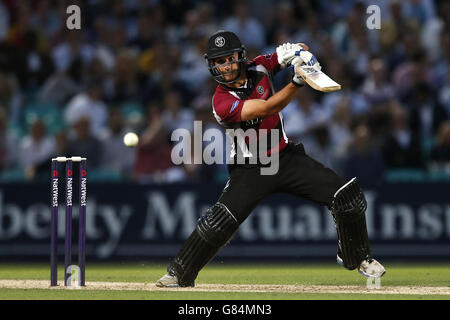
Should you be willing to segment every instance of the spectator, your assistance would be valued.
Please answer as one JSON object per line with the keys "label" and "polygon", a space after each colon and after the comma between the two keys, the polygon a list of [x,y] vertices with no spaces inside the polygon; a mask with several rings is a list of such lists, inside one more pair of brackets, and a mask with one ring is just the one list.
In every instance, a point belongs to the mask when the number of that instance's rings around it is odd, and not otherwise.
{"label": "spectator", "polygon": [[167,128],[165,128],[160,107],[154,103],[149,107],[148,114],[148,124],[140,134],[140,140],[137,149],[136,159],[133,174],[134,179],[138,182],[167,182],[173,179],[177,180],[180,174],[184,176],[181,169],[175,167],[174,170],[170,170],[173,166],[171,159],[171,148],[168,141]]}
{"label": "spectator", "polygon": [[450,117],[450,73],[448,74],[447,75],[447,81],[445,85],[440,90],[438,94],[438,100],[439,102],[447,112],[447,116]]}
{"label": "spectator", "polygon": [[425,83],[421,83],[414,87],[411,102],[411,127],[415,132],[419,133],[422,138],[427,139],[435,135],[441,123],[448,119],[447,113],[441,105],[437,103],[437,99],[430,86]]}
{"label": "spectator", "polygon": [[67,105],[65,110],[64,117],[67,124],[73,126],[81,117],[85,117],[89,118],[90,128],[90,132],[95,135],[98,135],[105,128],[107,119],[107,107],[101,99],[102,91],[100,84],[96,83],[91,83],[86,89],[72,98]]}
{"label": "spectator", "polygon": [[65,34],[66,40],[53,48],[52,53],[53,62],[55,66],[57,71],[60,72],[67,70],[70,66],[73,60],[81,57],[83,64],[87,64],[93,59],[94,55],[94,50],[92,46],[84,41],[83,37],[83,33],[79,31],[71,31],[67,30]]}
{"label": "spectator", "polygon": [[206,83],[210,78],[210,73],[207,67],[203,56],[206,51],[207,38],[204,33],[200,32],[195,35],[192,35],[192,45],[187,45],[180,59],[180,64],[178,68],[177,75],[178,80],[189,90],[191,97],[203,89]]}
{"label": "spectator", "polygon": [[5,109],[9,116],[10,122],[15,123],[19,123],[22,108],[23,100],[23,96],[21,93],[19,84],[16,77],[12,74],[8,74],[0,72],[0,103],[1,107]]}
{"label": "spectator", "polygon": [[[427,62],[426,53],[418,48],[413,49],[409,49],[409,53],[404,55],[401,59],[404,60],[399,65],[393,68],[392,77],[392,81],[396,92],[400,99],[405,102],[408,96],[413,90],[415,86],[422,82],[432,83],[432,69]],[[410,47],[417,46],[416,41],[419,40],[411,35],[406,36],[411,37],[410,42],[411,42]]]}
{"label": "spectator", "polygon": [[42,119],[36,119],[31,126],[30,134],[24,136],[20,142],[19,149],[19,159],[21,167],[25,170],[26,179],[32,180],[40,173],[45,172],[46,168],[50,160],[55,154],[55,142],[54,137],[46,135],[46,127]]}
{"label": "spectator", "polygon": [[407,110],[400,106],[394,106],[391,111],[391,130],[383,144],[382,149],[386,166],[388,168],[400,168],[404,167],[409,168],[418,168],[420,169],[424,167],[422,156],[421,141],[419,136],[416,131],[412,131],[409,125],[409,115]]}
{"label": "spectator", "polygon": [[363,84],[362,89],[361,89],[367,100],[373,105],[383,103],[388,101],[394,98],[394,89],[388,81],[385,62],[379,57],[375,57],[370,60],[369,65],[369,73]]}
{"label": "spectator", "polygon": [[8,130],[8,121],[6,109],[0,106],[0,172],[4,169],[11,168],[17,165],[18,157],[18,140],[16,136],[12,132]]}
{"label": "spectator", "polygon": [[81,85],[83,78],[83,65],[81,59],[76,59],[72,61],[71,65],[68,70],[59,73],[55,73],[50,76],[43,85],[40,92],[40,97],[41,101],[45,101],[52,104],[61,105],[66,104],[70,98],[81,91]]}
{"label": "spectator", "polygon": [[9,29],[10,20],[10,16],[8,11],[4,4],[0,2],[0,42],[2,42],[6,37],[7,33]]}
{"label": "spectator", "polygon": [[123,113],[118,108],[114,108],[109,111],[108,128],[101,134],[100,141],[102,145],[101,150],[101,163],[103,167],[121,174],[124,176],[131,176],[132,169],[134,164],[136,149],[128,147],[123,143],[123,138],[126,133],[131,130],[127,129],[125,126]]}
{"label": "spectator", "polygon": [[362,123],[355,127],[353,134],[352,140],[348,148],[348,155],[344,158],[342,166],[343,175],[348,179],[355,177],[358,177],[358,179],[363,188],[368,188],[377,187],[382,181],[385,166],[383,158],[379,149],[371,142],[371,132],[368,126]]}
{"label": "spectator", "polygon": [[338,163],[340,159],[344,157],[347,151],[348,146],[352,139],[352,135],[350,127],[352,118],[351,111],[351,107],[348,99],[342,99],[340,103],[337,106],[333,115],[333,117],[329,126],[329,132],[331,143],[331,147],[333,155],[333,163]]}
{"label": "spectator", "polygon": [[69,149],[69,141],[66,130],[61,130],[55,134],[55,156],[61,156],[68,155],[70,154]]}
{"label": "spectator", "polygon": [[350,67],[339,61],[335,61],[329,65],[329,76],[342,85],[342,89],[334,92],[328,93],[322,97],[321,102],[324,109],[331,114],[333,114],[336,107],[342,99],[348,99],[352,109],[351,111],[353,116],[357,116],[368,113],[370,109],[370,105],[364,95],[359,91],[354,89],[352,84],[351,71]]}
{"label": "spectator", "polygon": [[259,49],[257,50],[263,49],[266,44],[265,36],[265,31],[262,24],[255,18],[249,16],[249,7],[247,3],[243,1],[236,1],[233,8],[234,12],[233,16],[232,16],[225,20],[223,24],[222,29],[231,31],[235,33],[248,48]]}
{"label": "spectator", "polygon": [[436,14],[436,10],[434,5],[434,1],[430,0],[415,0],[413,1],[405,1],[403,7],[404,15],[407,20],[411,20],[421,26],[425,24],[428,21],[435,17]]}
{"label": "spectator", "polygon": [[284,120],[284,126],[287,135],[297,140],[300,140],[310,133],[315,127],[325,124],[330,118],[329,114],[321,105],[314,101],[311,89],[306,89],[300,94],[298,94],[295,100],[283,110]]}
{"label": "spectator", "polygon": [[186,129],[192,132],[194,123],[194,115],[192,110],[182,106],[181,103],[180,95],[176,90],[172,90],[165,93],[164,102],[164,110],[162,113],[162,119],[164,126],[168,131],[170,133],[179,128]]}
{"label": "spectator", "polygon": [[138,72],[137,58],[138,56],[136,51],[129,49],[122,49],[117,55],[116,63],[112,78],[108,80],[107,89],[108,102],[117,103],[135,100],[139,96],[142,91],[142,86],[146,81]]}
{"label": "spectator", "polygon": [[443,32],[448,32],[448,28],[450,27],[450,3],[447,1],[441,1],[438,8],[438,16],[434,18],[427,21],[424,26],[421,32],[421,41],[423,46],[426,50],[431,62],[435,62],[442,55],[441,48],[444,47],[440,44]]}
{"label": "spectator", "polygon": [[92,134],[90,128],[92,127],[90,118],[86,116],[81,116],[72,124],[73,131],[69,137],[69,143],[68,154],[72,156],[77,156],[86,157],[89,162],[89,166],[95,168],[99,167],[101,164],[101,153],[102,153],[100,141]]}
{"label": "spectator", "polygon": [[435,63],[432,68],[433,74],[432,72],[433,79],[432,84],[434,88],[439,89],[446,84],[448,76],[450,72],[450,24],[448,29],[441,33],[440,44],[440,50],[441,48],[440,56],[436,59]]}
{"label": "spectator", "polygon": [[56,11],[52,4],[50,0],[43,0],[36,2],[36,7],[34,13],[31,18],[31,25],[36,29],[41,29],[43,33],[47,39],[53,39],[56,33],[60,30],[63,25],[63,21]]}
{"label": "spectator", "polygon": [[[277,33],[281,32],[285,32],[289,36],[295,34],[298,30],[298,23],[295,18],[293,7],[292,3],[288,1],[280,1],[276,6],[276,10],[270,11],[271,17],[270,25],[266,28],[268,36],[269,42],[272,45],[277,44]],[[305,37],[298,36],[297,39],[302,39],[302,42],[309,43]],[[293,42],[291,41],[285,41],[288,42]],[[286,42],[282,42],[281,44]]]}
{"label": "spectator", "polygon": [[333,169],[337,169],[335,167],[332,148],[330,136],[328,127],[323,123],[310,129],[310,134],[303,139],[302,140],[306,151],[310,156],[318,161],[324,165]]}
{"label": "spectator", "polygon": [[[407,23],[403,15],[403,11],[402,4],[405,1],[397,0],[392,0],[388,6],[389,10],[386,10],[388,14],[386,19],[386,16],[382,16],[383,19],[381,27],[379,36],[379,40],[381,52],[386,53],[392,54],[398,45],[398,41],[403,33],[406,27]],[[389,69],[391,66],[389,63]]]}
{"label": "spectator", "polygon": [[431,168],[436,169],[450,169],[449,164],[450,166],[450,122],[446,121],[447,122],[443,122],[439,128],[436,138],[435,144],[432,149],[430,156],[431,164]]}

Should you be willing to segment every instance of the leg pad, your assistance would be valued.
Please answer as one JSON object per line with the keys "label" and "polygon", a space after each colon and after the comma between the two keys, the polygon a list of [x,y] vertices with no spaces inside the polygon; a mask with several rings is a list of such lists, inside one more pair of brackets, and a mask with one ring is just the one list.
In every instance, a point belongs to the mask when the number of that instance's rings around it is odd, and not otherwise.
{"label": "leg pad", "polygon": [[237,221],[224,205],[220,203],[216,203],[213,207],[208,210],[198,221],[198,225],[167,269],[169,274],[177,276],[178,280],[180,286],[194,286],[194,282],[199,272],[217,253],[231,238],[238,229],[239,225]]}
{"label": "leg pad", "polygon": [[357,268],[363,260],[371,258],[370,245],[368,237],[365,214],[367,203],[363,193],[356,179],[357,178],[353,178],[335,193],[332,204],[332,212],[336,223],[339,245],[339,250],[344,263],[344,267],[350,270]]}

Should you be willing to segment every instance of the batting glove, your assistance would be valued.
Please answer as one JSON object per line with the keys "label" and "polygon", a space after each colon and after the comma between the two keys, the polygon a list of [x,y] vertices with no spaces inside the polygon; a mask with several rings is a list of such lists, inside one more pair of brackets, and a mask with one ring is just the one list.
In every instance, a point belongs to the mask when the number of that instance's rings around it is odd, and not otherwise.
{"label": "batting glove", "polygon": [[301,46],[297,44],[286,43],[277,47],[276,50],[278,61],[279,65],[280,64],[281,68],[284,68],[290,65],[292,60],[295,58],[296,51],[297,52],[304,49]]}
{"label": "batting glove", "polygon": [[295,57],[297,57],[306,65],[312,67],[318,71],[322,70],[320,64],[317,59],[312,53],[301,48],[301,49],[296,51],[295,53]]}
{"label": "batting glove", "polygon": [[304,80],[298,72],[298,68],[303,64],[303,60],[298,57],[294,57],[294,58],[291,62],[291,63],[293,70],[293,74],[292,83],[297,86],[300,87],[304,86],[305,82]]}

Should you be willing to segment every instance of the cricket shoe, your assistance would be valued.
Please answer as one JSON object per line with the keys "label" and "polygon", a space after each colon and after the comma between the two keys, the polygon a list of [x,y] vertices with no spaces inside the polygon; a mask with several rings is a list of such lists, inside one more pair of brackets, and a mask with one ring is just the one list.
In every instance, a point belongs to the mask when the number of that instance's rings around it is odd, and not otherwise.
{"label": "cricket shoe", "polygon": [[[370,278],[381,278],[386,272],[385,268],[377,261],[374,259],[367,259],[362,261],[358,269],[359,273],[364,276]],[[339,251],[336,258],[337,263],[341,266],[345,266],[343,260],[339,254]]]}
{"label": "cricket shoe", "polygon": [[170,275],[169,273],[165,275],[158,280],[155,285],[158,287],[179,287],[178,279],[177,276],[173,275]]}

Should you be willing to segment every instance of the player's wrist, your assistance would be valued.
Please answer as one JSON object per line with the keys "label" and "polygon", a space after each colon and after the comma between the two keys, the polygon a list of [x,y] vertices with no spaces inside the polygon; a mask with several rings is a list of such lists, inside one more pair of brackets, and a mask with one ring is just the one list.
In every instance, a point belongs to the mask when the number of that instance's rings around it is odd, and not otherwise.
{"label": "player's wrist", "polygon": [[304,86],[304,82],[302,78],[302,81],[299,81],[295,79],[295,76],[291,81],[291,83],[295,85],[295,86],[299,88]]}

